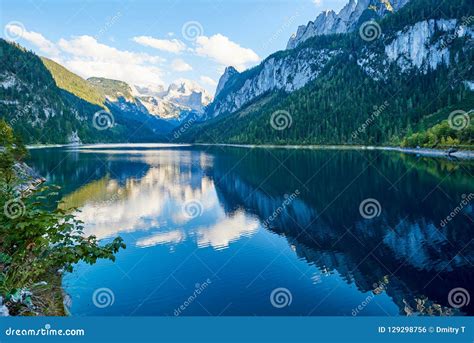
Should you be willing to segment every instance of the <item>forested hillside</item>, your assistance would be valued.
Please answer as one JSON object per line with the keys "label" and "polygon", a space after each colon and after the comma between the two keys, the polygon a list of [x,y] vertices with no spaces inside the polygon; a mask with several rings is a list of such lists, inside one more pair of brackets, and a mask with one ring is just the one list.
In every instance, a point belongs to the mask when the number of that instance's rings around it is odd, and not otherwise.
{"label": "forested hillside", "polygon": [[[27,144],[47,144],[119,142],[150,142],[164,140],[163,133],[156,130],[156,119],[145,115],[131,117],[128,113],[124,114],[117,108],[110,110],[106,107],[105,96],[85,80],[76,75],[54,62],[47,59],[42,59],[32,52],[26,50],[19,45],[0,39],[0,48],[2,52],[0,70],[0,117],[7,121]],[[146,125],[149,120],[151,125]]]}
{"label": "forested hillside", "polygon": [[[472,146],[474,138],[471,110],[474,104],[474,96],[472,85],[474,78],[473,20],[469,21],[469,14],[474,14],[474,3],[467,1],[446,2],[442,1],[413,0],[398,12],[378,20],[379,37],[371,41],[364,40],[359,32],[345,34],[320,36],[309,39],[294,49],[279,52],[269,57],[260,65],[246,72],[232,76],[209,109],[208,117],[216,118],[193,126],[180,136],[181,141],[216,143],[294,144],[351,144],[448,146],[457,145]],[[300,58],[302,51],[337,52],[318,72],[318,76],[302,88],[292,92],[285,91],[287,85],[278,90],[268,91],[254,98],[236,111],[222,110],[232,108],[226,102],[232,98],[245,99],[242,95],[247,89],[251,100],[256,88],[247,87],[254,79],[256,85],[262,84],[262,77],[271,66],[277,74],[281,72],[276,66],[283,58],[300,64],[305,61]],[[461,129],[448,126],[448,118],[453,111],[460,111],[462,118],[470,118],[470,123]],[[360,19],[367,20],[375,16],[368,10]],[[416,40],[426,41],[426,45],[415,46]],[[294,82],[289,75],[285,82]]]}
{"label": "forested hillside", "polygon": [[105,108],[105,96],[95,88],[86,80],[71,72],[59,64],[45,57],[41,57],[41,59],[53,77],[57,86],[75,95],[76,96],[85,100],[92,104],[100,106]]}

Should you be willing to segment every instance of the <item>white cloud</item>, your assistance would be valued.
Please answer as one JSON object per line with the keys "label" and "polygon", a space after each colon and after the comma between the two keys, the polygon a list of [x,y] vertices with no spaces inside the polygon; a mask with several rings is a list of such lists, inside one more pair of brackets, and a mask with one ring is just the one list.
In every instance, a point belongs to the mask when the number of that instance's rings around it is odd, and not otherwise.
{"label": "white cloud", "polygon": [[162,78],[162,71],[160,66],[166,60],[158,56],[122,50],[100,43],[93,37],[85,35],[81,36],[77,36],[70,39],[61,39],[56,43],[52,42],[39,33],[26,30],[25,28],[15,24],[8,24],[5,28],[6,33],[28,42],[35,46],[39,51],[42,54],[53,59],[75,73],[85,78],[94,76],[110,78],[122,80],[131,84],[145,85],[149,84],[154,85],[163,84]]}
{"label": "white cloud", "polygon": [[203,76],[205,75],[201,76],[200,77],[201,82],[205,84],[213,87],[217,86],[217,82],[215,80],[208,76]]}
{"label": "white cloud", "polygon": [[114,79],[124,81],[132,85],[161,85],[165,83],[161,80],[162,71],[160,68],[150,65],[143,65],[131,63],[108,62],[100,61],[90,61],[78,58],[59,61],[60,63],[73,72],[85,78],[88,78],[93,76]]}
{"label": "white cloud", "polygon": [[180,59],[174,59],[171,65],[174,71],[180,72],[184,72],[189,71],[193,69],[192,66],[185,62],[184,60]]}
{"label": "white cloud", "polygon": [[160,63],[164,61],[164,59],[160,57],[151,55],[144,53],[138,53],[121,50],[115,48],[104,44],[99,43],[96,39],[90,36],[85,35],[83,36],[76,37],[70,40],[62,39],[59,40],[58,45],[62,51],[70,54],[76,57],[81,57],[96,61],[128,63],[134,63],[138,64],[149,63]]}
{"label": "white cloud", "polygon": [[62,39],[58,42],[58,46],[67,56],[60,61],[68,68],[84,77],[97,76],[122,80],[132,84],[162,84],[161,77],[162,72],[158,65],[165,61],[163,58],[143,53],[139,53],[122,50],[100,43],[94,38],[90,36],[80,36],[69,40]]}
{"label": "white cloud", "polygon": [[6,33],[25,40],[36,46],[41,52],[46,54],[50,56],[57,56],[59,53],[59,51],[53,42],[52,42],[47,39],[41,34],[36,32],[28,31],[23,27],[17,24],[7,24],[5,27],[5,31]]}
{"label": "white cloud", "polygon": [[160,39],[154,38],[150,36],[138,36],[132,38],[136,43],[153,48],[164,51],[177,54],[180,53],[186,49],[186,45],[181,41],[177,39],[168,40],[164,39]]}
{"label": "white cloud", "polygon": [[217,34],[210,37],[201,36],[196,39],[196,44],[197,46],[195,50],[198,55],[210,58],[220,64],[227,66],[231,65],[235,67],[239,70],[242,70],[248,67],[249,65],[254,64],[260,60],[259,56],[251,49],[241,47],[240,45],[232,41],[227,37],[221,34]]}

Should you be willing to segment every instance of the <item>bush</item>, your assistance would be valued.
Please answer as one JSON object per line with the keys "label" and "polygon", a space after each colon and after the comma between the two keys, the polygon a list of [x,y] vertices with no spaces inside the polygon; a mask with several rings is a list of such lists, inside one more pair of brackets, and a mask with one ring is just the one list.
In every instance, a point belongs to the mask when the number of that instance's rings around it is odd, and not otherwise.
{"label": "bush", "polygon": [[0,121],[2,151],[0,155],[0,202],[3,206],[0,216],[0,296],[7,300],[10,314],[41,314],[48,313],[48,309],[37,305],[33,302],[35,289],[47,287],[47,281],[54,283],[54,278],[58,276],[58,271],[62,270],[71,272],[75,264],[82,261],[93,265],[98,259],[106,259],[115,260],[115,254],[125,246],[121,238],[115,238],[111,243],[101,246],[94,236],[85,237],[83,233],[83,223],[75,218],[73,214],[76,209],[63,210],[58,206],[59,202],[54,200],[59,187],[47,186],[32,191],[28,194],[20,193],[18,186],[26,180],[19,180],[14,170],[15,163],[25,155],[26,151],[5,122]]}

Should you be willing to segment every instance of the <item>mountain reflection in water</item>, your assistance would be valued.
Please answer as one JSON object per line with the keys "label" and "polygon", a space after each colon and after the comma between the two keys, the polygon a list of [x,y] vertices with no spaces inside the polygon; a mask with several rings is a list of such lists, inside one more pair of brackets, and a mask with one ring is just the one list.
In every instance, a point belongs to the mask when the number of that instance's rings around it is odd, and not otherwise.
{"label": "mountain reflection in water", "polygon": [[[129,247],[119,254],[115,263],[103,261],[94,266],[78,265],[75,272],[65,277],[64,284],[72,299],[72,313],[80,315],[171,315],[192,293],[196,285],[210,277],[211,284],[182,315],[354,315],[354,309],[365,301],[364,307],[357,315],[455,314],[474,314],[473,303],[458,309],[449,308],[448,292],[459,286],[474,294],[473,207],[471,203],[444,228],[439,224],[463,200],[462,196],[474,192],[472,178],[474,164],[375,151],[255,149],[223,147],[102,147],[82,149],[41,149],[32,151],[31,163],[51,182],[62,186],[63,207],[79,207],[78,218],[85,222],[85,232],[106,240],[121,234]],[[96,308],[91,301],[92,293],[103,286],[114,291],[115,303],[108,308]],[[373,219],[362,218],[358,206],[366,198],[375,198],[381,205],[381,214]],[[273,307],[270,300],[271,291],[283,286],[291,292],[292,304],[284,308]],[[194,206],[192,214],[186,207]]]}

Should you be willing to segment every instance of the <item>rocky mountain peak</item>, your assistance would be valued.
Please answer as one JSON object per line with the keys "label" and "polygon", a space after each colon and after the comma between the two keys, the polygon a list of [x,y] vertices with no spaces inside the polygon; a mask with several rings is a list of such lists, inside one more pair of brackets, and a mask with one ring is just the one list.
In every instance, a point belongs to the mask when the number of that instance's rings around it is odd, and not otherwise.
{"label": "rocky mountain peak", "polygon": [[[201,86],[195,82],[190,80],[184,79],[178,79],[169,85],[167,92],[163,95],[163,99],[171,100],[197,110],[196,105],[200,109],[211,101],[212,101],[212,98],[208,92]],[[193,100],[190,102],[187,100]]]}
{"label": "rocky mountain peak", "polygon": [[211,102],[212,98],[208,92],[201,86],[197,83],[193,81],[185,79],[178,79],[170,84],[165,91],[162,86],[154,91],[144,87],[135,87],[140,92],[137,96],[140,101],[146,108],[149,113],[164,119],[177,119],[181,118],[182,113],[186,113],[192,111],[202,112],[205,106]]}
{"label": "rocky mountain peak", "polygon": [[350,0],[337,14],[333,11],[325,11],[318,15],[314,21],[310,21],[307,25],[303,25],[299,27],[296,33],[292,35],[287,44],[287,49],[293,49],[303,42],[312,37],[320,35],[346,33],[353,31],[356,27],[359,20],[363,13],[367,10],[372,11],[381,17],[391,12],[397,11],[409,2],[409,0]]}
{"label": "rocky mountain peak", "polygon": [[228,80],[234,75],[240,73],[232,66],[228,66],[225,70],[223,75],[220,78],[217,86],[215,96],[214,95],[215,99],[225,86]]}

